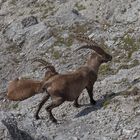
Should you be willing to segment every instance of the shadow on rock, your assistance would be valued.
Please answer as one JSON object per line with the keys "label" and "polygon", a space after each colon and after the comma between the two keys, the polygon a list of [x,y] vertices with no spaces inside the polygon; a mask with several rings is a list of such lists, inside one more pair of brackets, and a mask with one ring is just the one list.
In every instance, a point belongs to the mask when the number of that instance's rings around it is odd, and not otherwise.
{"label": "shadow on rock", "polygon": [[[9,133],[11,137],[11,140],[35,140],[32,136],[29,136],[31,135],[24,130],[20,130],[18,127],[18,125],[15,119],[13,118],[7,117],[7,118],[2,120],[2,122],[6,127],[7,128]],[[42,135],[40,135],[36,140],[51,140],[51,139],[46,137]]]}
{"label": "shadow on rock", "polygon": [[110,101],[111,99],[115,98],[115,97],[123,94],[123,92],[120,92],[116,93],[112,93],[104,95],[102,98],[96,101],[96,105],[94,105],[94,106],[90,104],[85,105],[83,105],[88,107],[85,108],[76,115],[75,118],[81,117],[87,115],[93,111],[99,110],[100,109],[105,106],[105,103]]}
{"label": "shadow on rock", "polygon": [[28,133],[22,130],[21,130],[17,127],[17,123],[14,118],[11,118],[7,117],[6,119],[2,120],[2,122],[6,127],[7,128],[10,135],[11,135],[11,139],[14,140],[34,140]]}

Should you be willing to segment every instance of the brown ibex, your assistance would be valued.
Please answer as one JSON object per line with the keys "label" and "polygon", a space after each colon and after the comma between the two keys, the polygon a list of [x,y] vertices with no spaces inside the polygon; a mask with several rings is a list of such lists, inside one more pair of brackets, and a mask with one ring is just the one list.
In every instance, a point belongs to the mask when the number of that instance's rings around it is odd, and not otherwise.
{"label": "brown ibex", "polygon": [[28,79],[23,79],[17,78],[9,82],[8,87],[7,97],[9,100],[16,101],[21,101],[33,96],[34,95],[38,93],[43,92],[41,86],[42,88],[42,84],[41,81]]}
{"label": "brown ibex", "polygon": [[44,67],[47,71],[46,70],[45,75],[41,81],[37,80],[28,79],[24,78],[16,78],[13,80],[9,82],[8,87],[7,98],[10,100],[17,101],[21,101],[33,96],[39,93],[41,93],[45,91],[42,89],[42,85],[51,77],[57,74],[57,73],[54,67],[49,63],[42,59],[34,59],[34,61],[38,61],[46,67]]}
{"label": "brown ibex", "polygon": [[92,53],[88,59],[86,64],[78,69],[74,71],[67,74],[58,74],[51,77],[46,81],[42,87],[43,89],[47,91],[48,94],[46,96],[41,102],[39,106],[38,110],[36,114],[36,119],[40,118],[39,117],[38,114],[40,109],[42,106],[48,99],[51,95],[52,103],[48,106],[46,108],[47,112],[48,111],[50,119],[54,122],[58,122],[57,121],[53,115],[52,113],[52,109],[60,105],[65,101],[74,101],[74,105],[77,106],[79,106],[78,102],[78,98],[83,90],[84,89],[86,88],[89,95],[91,104],[95,104],[96,102],[93,98],[93,86],[97,78],[99,68],[102,63],[105,63],[112,60],[112,56],[108,54],[101,48],[97,45],[98,44],[92,43],[95,45],[85,45],[81,47],[76,50],[77,51],[81,49],[88,48],[93,50],[96,51]]}

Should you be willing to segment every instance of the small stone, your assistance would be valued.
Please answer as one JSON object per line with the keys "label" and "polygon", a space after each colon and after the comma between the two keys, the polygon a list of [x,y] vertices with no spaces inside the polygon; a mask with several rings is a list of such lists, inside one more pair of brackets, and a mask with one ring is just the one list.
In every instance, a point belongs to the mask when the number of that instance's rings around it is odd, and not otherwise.
{"label": "small stone", "polygon": [[95,33],[92,33],[87,37],[92,38],[93,38]]}
{"label": "small stone", "polygon": [[72,140],[80,140],[80,139],[76,137],[72,137]]}
{"label": "small stone", "polygon": [[32,16],[28,17],[27,17],[22,20],[22,22],[21,22],[24,28],[27,27],[37,24],[38,24],[38,21],[36,17]]}
{"label": "small stone", "polygon": [[25,56],[25,53],[21,52],[23,53],[20,53],[20,56]]}
{"label": "small stone", "polygon": [[122,10],[121,10],[122,15],[123,14],[128,10],[124,7]]}
{"label": "small stone", "polygon": [[75,9],[72,9],[72,12],[77,15],[79,15],[79,11]]}
{"label": "small stone", "polygon": [[137,138],[138,134],[138,132],[135,132],[133,136],[131,137],[133,138]]}

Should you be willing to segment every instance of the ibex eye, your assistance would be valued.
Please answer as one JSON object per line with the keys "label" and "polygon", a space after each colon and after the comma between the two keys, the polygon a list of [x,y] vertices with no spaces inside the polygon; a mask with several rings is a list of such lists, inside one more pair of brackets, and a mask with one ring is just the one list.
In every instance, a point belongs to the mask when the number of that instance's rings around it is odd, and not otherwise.
{"label": "ibex eye", "polygon": [[112,60],[112,56],[108,55],[107,54],[106,58],[111,61]]}
{"label": "ibex eye", "polygon": [[112,60],[112,56],[110,56],[109,59]]}

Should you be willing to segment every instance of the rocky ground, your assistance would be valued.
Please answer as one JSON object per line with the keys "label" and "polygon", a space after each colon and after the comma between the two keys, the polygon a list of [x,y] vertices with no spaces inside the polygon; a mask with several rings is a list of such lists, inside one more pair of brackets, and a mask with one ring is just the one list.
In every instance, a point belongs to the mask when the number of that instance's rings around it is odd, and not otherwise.
{"label": "rocky ground", "polygon": [[[140,64],[140,0],[125,0],[121,1],[113,0],[56,0],[0,0],[0,80],[0,140],[8,140],[12,139],[17,140],[98,140],[140,140]],[[59,72],[64,73],[77,68],[85,62],[89,51],[82,50],[76,53],[72,52],[82,44],[74,39],[73,34],[80,34],[91,36],[102,46],[113,56],[112,62],[101,66],[98,79],[94,87],[94,98],[98,101],[94,107],[89,104],[89,98],[85,90],[80,97],[79,101],[82,106],[81,108],[74,108],[72,103],[67,102],[52,111],[59,120],[59,124],[55,125],[49,119],[44,107],[40,112],[41,120],[34,120],[34,115],[37,105],[42,98],[43,95],[38,95],[21,102],[13,102],[5,99],[5,93],[8,81],[16,77],[23,76],[27,76],[36,79],[42,79],[44,72],[36,63],[32,64],[32,59],[36,57],[45,58],[54,65]]]}

